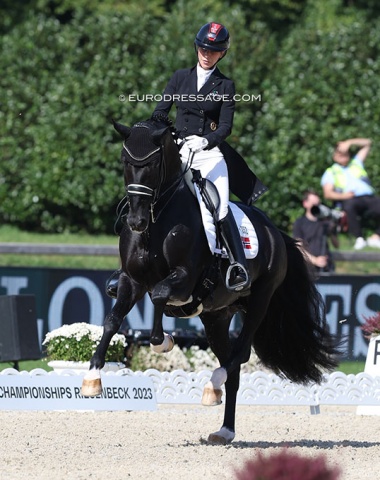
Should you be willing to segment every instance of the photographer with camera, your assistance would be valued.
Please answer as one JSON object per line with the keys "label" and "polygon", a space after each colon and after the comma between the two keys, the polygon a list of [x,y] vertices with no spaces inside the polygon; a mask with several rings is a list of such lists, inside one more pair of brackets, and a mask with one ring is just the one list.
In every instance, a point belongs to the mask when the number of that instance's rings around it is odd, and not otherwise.
{"label": "photographer with camera", "polygon": [[[359,250],[368,245],[369,247],[380,248],[380,197],[375,195],[367,173],[364,167],[364,162],[368,155],[371,147],[371,140],[364,138],[356,138],[338,142],[334,150],[333,156],[334,164],[325,171],[322,177],[321,182],[325,199],[333,201],[335,205],[340,207],[347,214],[348,228],[348,232],[356,238],[354,246],[354,250]],[[363,215],[375,218],[376,224],[376,228],[374,233],[365,241],[362,230],[362,223]],[[355,156],[351,160],[350,151],[350,147],[360,147]]]}
{"label": "photographer with camera", "polygon": [[303,216],[297,218],[293,226],[293,237],[301,242],[305,254],[314,268],[316,272],[333,272],[335,268],[331,253],[329,249],[328,237],[330,237],[333,244],[337,249],[338,245],[336,234],[336,228],[341,219],[342,214],[335,210],[331,210],[327,207],[321,205],[321,201],[317,192],[309,188],[303,193],[302,202],[305,212]]}

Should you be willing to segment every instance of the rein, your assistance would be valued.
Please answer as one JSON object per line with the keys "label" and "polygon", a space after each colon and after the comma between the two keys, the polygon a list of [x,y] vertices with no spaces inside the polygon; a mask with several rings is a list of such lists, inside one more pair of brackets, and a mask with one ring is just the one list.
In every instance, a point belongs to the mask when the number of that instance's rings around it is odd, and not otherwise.
{"label": "rein", "polygon": [[[157,197],[155,201],[151,203],[151,215],[152,223],[155,223],[159,217],[161,213],[166,207],[176,192],[183,180],[185,175],[189,169],[193,160],[194,152],[191,152],[185,168],[180,174],[176,180],[173,184],[169,186],[166,190],[161,193],[157,195]],[[162,207],[159,211],[156,217],[154,217],[154,209],[157,204],[162,197],[169,192],[171,188],[175,189]],[[166,166],[164,155],[163,153],[161,159],[161,164],[165,164],[163,165]],[[179,146],[179,151],[182,146],[183,141]],[[160,190],[162,183],[161,181],[158,191]]]}
{"label": "rein", "polygon": [[[152,223],[156,223],[160,215],[169,203],[173,196],[174,196],[183,180],[184,175],[185,174],[181,173],[174,183],[171,185],[164,191],[158,195],[155,201],[151,203],[150,207],[151,217]],[[156,216],[155,217],[154,210],[155,208],[158,203],[166,194],[170,192],[171,188],[173,191],[165,202],[159,210]]]}

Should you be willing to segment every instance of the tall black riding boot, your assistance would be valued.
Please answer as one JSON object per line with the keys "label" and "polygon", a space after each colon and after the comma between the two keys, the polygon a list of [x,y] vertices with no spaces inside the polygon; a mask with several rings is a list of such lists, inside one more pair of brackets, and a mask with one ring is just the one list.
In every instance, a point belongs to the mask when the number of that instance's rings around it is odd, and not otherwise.
{"label": "tall black riding boot", "polygon": [[122,272],[121,268],[117,270],[110,276],[106,282],[105,289],[106,294],[110,297],[116,299],[117,297],[117,293],[119,277]]}
{"label": "tall black riding boot", "polygon": [[229,207],[227,216],[219,221],[218,224],[222,238],[228,254],[230,262],[230,266],[227,271],[225,281],[226,287],[229,291],[238,292],[249,289],[251,282],[247,263],[239,231],[232,213]]}

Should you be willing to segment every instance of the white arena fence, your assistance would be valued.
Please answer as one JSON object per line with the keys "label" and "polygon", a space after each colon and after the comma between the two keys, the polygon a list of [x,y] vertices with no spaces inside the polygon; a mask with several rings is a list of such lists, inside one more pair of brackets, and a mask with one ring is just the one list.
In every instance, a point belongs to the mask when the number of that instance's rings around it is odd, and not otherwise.
{"label": "white arena fence", "polygon": [[[241,380],[237,398],[237,405],[294,406],[309,406],[312,414],[320,413],[320,406],[327,405],[375,406],[380,407],[380,377],[362,373],[356,375],[337,372],[324,375],[323,383],[305,386],[297,384],[273,374],[257,371],[258,372],[241,374]],[[149,369],[143,372],[134,372],[128,369],[123,369],[116,372],[108,372],[102,375],[117,376],[148,377],[152,380],[158,404],[200,404],[204,385],[209,381],[212,373],[211,371],[187,372],[180,370],[169,372],[160,372],[154,369]],[[56,382],[58,375],[85,375],[71,370],[66,370],[60,373],[50,372],[40,369],[36,369],[29,372],[23,371],[19,372],[11,367],[0,372],[0,375],[53,376]]]}

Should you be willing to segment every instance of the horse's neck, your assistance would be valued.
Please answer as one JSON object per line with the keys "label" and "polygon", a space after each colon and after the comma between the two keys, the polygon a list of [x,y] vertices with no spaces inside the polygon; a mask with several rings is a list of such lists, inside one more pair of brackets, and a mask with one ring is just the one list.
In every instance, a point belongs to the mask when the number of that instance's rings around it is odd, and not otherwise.
{"label": "horse's neck", "polygon": [[164,167],[166,171],[166,181],[170,183],[170,180],[175,181],[182,172],[182,163],[180,155],[177,144],[175,143],[174,139],[170,138],[164,143],[163,150],[163,155]]}
{"label": "horse's neck", "polygon": [[172,160],[165,163],[164,187],[167,188],[174,183],[182,176],[183,176],[183,171],[182,164],[180,158],[177,158]]}

